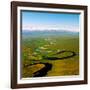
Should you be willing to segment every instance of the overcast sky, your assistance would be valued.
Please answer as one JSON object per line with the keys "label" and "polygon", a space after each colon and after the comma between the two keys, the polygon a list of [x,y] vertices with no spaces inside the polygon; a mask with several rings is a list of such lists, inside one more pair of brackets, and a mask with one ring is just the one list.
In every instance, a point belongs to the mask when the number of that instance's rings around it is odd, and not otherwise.
{"label": "overcast sky", "polygon": [[38,12],[24,11],[22,11],[22,30],[64,30],[68,31],[77,32],[79,31],[79,18],[80,14],[76,14],[66,13],[52,13]]}

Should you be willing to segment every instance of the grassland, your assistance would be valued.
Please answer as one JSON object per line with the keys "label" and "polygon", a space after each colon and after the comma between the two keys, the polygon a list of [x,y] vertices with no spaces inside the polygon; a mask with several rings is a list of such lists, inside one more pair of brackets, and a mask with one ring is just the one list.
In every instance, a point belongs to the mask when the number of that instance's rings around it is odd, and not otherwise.
{"label": "grassland", "polygon": [[[21,44],[22,50],[21,48],[22,58],[22,77],[33,77],[33,73],[39,70],[45,66],[42,64],[38,64],[41,63],[48,63],[52,64],[52,69],[48,71],[46,76],[63,76],[74,75],[78,75],[79,73],[79,35],[53,35],[55,36],[51,35],[52,36],[48,35],[46,35],[48,36],[41,36],[43,37],[39,36],[31,37],[27,36],[26,38],[26,36],[24,37],[23,35]],[[54,57],[52,56],[59,57],[64,57],[69,55],[72,53],[66,52],[56,55],[54,54],[58,52],[56,51],[63,51],[61,50],[72,51],[76,53],[76,55],[70,58],[63,59],[57,60],[50,60],[43,58],[46,57]],[[37,65],[33,65],[36,63],[38,63]]]}

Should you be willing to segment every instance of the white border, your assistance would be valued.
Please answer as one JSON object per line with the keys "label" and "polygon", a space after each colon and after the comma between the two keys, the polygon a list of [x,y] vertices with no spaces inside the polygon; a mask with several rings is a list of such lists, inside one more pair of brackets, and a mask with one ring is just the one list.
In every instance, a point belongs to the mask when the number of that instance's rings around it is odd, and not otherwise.
{"label": "white border", "polygon": [[[42,8],[28,7],[18,7],[17,10],[17,30],[18,28],[17,33],[17,82],[18,84],[37,83],[52,82],[56,82],[71,81],[84,80],[84,11],[83,10],[79,10],[65,9],[58,9],[46,8]],[[20,67],[20,57],[21,59],[20,54],[20,10],[32,10],[39,11],[37,10],[42,11],[51,11],[58,12],[56,11],[61,12],[68,12],[81,13],[80,16],[80,29],[79,27],[80,31],[79,37],[80,35],[79,41],[80,45],[79,43],[80,47],[79,45],[80,49],[80,60],[79,58],[80,62],[79,60],[80,65],[79,63],[80,67],[79,66],[80,70],[80,75],[66,76],[61,76],[47,77],[33,78],[22,78],[21,80],[20,75],[20,71],[21,73],[20,69],[21,65]]]}

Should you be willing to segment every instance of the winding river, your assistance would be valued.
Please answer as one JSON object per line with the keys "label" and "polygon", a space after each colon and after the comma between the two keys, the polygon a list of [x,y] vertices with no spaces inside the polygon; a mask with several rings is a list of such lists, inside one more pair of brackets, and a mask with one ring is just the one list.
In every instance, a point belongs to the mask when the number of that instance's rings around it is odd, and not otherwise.
{"label": "winding river", "polygon": [[[51,60],[58,60],[67,59],[73,57],[77,55],[74,51],[69,51],[64,50],[60,51],[56,52],[58,53],[53,54],[53,57],[44,57],[44,59]],[[33,77],[41,77],[47,75],[47,72],[52,69],[52,64],[48,63],[40,63],[42,62],[39,63],[29,64],[24,67],[26,67],[38,64],[44,64],[44,67],[37,71],[33,73]],[[54,56],[56,55],[64,53],[67,53],[66,52],[71,54],[63,57],[58,57]]]}

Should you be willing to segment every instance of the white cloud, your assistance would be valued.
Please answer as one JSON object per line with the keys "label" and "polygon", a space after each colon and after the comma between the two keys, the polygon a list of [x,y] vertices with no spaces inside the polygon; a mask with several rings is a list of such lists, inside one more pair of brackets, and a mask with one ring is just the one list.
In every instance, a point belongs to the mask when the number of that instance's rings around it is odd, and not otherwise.
{"label": "white cloud", "polygon": [[66,31],[79,32],[79,28],[75,26],[61,25],[34,25],[28,24],[30,25],[23,25],[22,28],[24,30],[28,30],[32,31],[36,30],[34,31],[39,30],[41,31],[46,30],[62,30]]}

